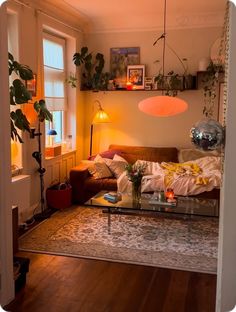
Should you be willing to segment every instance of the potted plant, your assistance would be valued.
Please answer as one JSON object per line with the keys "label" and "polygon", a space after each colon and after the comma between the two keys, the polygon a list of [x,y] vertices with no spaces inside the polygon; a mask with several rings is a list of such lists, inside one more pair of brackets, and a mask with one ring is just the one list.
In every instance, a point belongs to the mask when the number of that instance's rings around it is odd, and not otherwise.
{"label": "potted plant", "polygon": [[99,53],[96,54],[95,59],[93,57],[92,53],[88,53],[88,47],[82,47],[80,53],[78,52],[74,54],[73,59],[75,66],[79,66],[83,65],[82,80],[82,89],[87,90],[92,90],[96,91],[101,90],[107,90],[108,83],[110,78],[110,74],[107,72],[103,72],[105,62],[103,54]]}
{"label": "potted plant", "polygon": [[171,71],[165,76],[159,72],[159,74],[154,78],[154,82],[158,83],[157,84],[157,89],[160,90],[165,90],[165,95],[172,96],[176,96],[178,91],[179,90],[183,90],[183,77],[180,76],[173,71]]}
{"label": "potted plant", "polygon": [[[157,89],[160,90],[166,90],[165,95],[173,96],[177,96],[178,91],[182,91],[190,89],[192,89],[196,86],[194,86],[196,79],[194,79],[194,76],[188,73],[188,68],[187,59],[185,58],[181,59],[171,47],[169,47],[174,54],[175,54],[181,65],[183,69],[183,74],[180,75],[176,73],[172,70],[166,75],[163,74],[163,72],[161,73],[162,68],[159,69],[159,74],[154,77],[154,81],[157,85]],[[153,63],[159,63],[159,60],[157,60]]]}

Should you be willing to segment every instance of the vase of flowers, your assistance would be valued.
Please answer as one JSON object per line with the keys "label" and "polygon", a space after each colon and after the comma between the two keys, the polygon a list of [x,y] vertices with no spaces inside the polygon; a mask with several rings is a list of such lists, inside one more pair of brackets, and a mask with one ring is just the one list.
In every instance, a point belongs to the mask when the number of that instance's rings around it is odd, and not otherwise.
{"label": "vase of flowers", "polygon": [[131,165],[133,164],[127,164],[125,168],[126,169],[126,173],[130,182],[132,183],[132,198],[135,203],[140,203],[141,201],[141,186],[142,178],[144,174],[146,167],[146,165],[144,164],[137,164]]}

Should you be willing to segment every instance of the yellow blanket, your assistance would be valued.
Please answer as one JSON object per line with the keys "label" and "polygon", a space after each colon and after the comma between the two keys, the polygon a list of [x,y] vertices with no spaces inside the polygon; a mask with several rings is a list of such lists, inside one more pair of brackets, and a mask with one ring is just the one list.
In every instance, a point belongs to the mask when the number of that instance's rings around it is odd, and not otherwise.
{"label": "yellow blanket", "polygon": [[164,183],[167,188],[172,182],[174,177],[174,174],[182,176],[183,175],[189,175],[196,176],[195,183],[198,185],[206,185],[209,181],[209,179],[205,177],[200,177],[198,176],[202,173],[202,169],[195,163],[183,163],[163,162],[162,161],[161,166],[165,171]]}

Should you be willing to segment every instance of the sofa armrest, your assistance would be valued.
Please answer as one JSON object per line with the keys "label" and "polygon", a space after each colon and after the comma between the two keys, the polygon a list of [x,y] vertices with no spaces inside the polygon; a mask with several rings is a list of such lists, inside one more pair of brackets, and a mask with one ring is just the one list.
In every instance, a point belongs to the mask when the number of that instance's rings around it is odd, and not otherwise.
{"label": "sofa armrest", "polygon": [[75,203],[81,203],[83,202],[85,187],[85,183],[86,179],[90,176],[90,174],[88,170],[88,164],[80,163],[78,166],[74,167],[70,170],[70,183],[72,187],[72,201]]}

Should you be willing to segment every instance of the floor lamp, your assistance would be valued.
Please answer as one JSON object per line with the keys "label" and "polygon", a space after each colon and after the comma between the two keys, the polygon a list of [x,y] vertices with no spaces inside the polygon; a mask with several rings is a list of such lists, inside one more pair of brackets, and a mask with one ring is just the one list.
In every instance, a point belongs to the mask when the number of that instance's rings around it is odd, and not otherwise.
{"label": "floor lamp", "polygon": [[108,115],[103,109],[100,102],[101,101],[95,100],[95,103],[98,103],[98,110],[95,115],[92,121],[92,122],[90,130],[90,154],[89,154],[91,157],[92,153],[93,135],[93,125],[96,124],[110,123],[111,122],[109,117]]}

